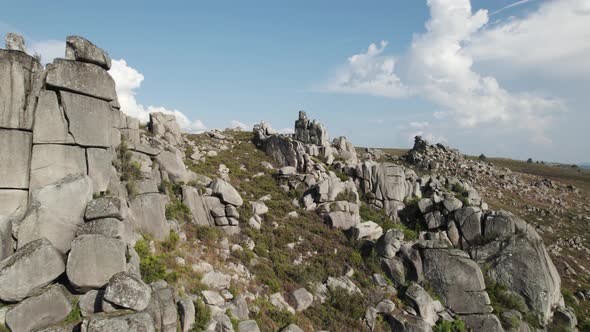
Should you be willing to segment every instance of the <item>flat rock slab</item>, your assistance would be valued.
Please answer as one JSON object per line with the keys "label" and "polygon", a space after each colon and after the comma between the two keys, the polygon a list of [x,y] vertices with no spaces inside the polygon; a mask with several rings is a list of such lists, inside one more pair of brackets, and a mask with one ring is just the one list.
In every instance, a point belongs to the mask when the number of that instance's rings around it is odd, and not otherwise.
{"label": "flat rock slab", "polygon": [[83,224],[83,216],[87,204],[92,198],[92,183],[89,177],[82,175],[77,176],[69,176],[55,183],[34,191],[31,198],[30,208],[18,228],[18,248],[34,240],[45,237],[63,254],[67,253],[74,238],[79,224]]}
{"label": "flat rock slab", "polygon": [[87,174],[86,165],[85,149],[75,146],[47,144],[42,145],[34,145],[33,148],[31,164],[31,173],[30,186],[31,190],[40,188],[56,182],[69,175],[74,175]]}
{"label": "flat rock slab", "polygon": [[15,213],[20,211],[24,212],[27,206],[28,198],[28,191],[19,189],[0,189],[0,202],[3,202],[0,205],[0,219],[7,217]]}
{"label": "flat rock slab", "polygon": [[113,166],[113,161],[115,154],[112,149],[88,148],[86,151],[88,166],[88,174],[93,182],[94,192],[97,193],[105,192],[108,188],[111,178],[116,172]]}
{"label": "flat rock slab", "polygon": [[88,221],[104,218],[114,218],[122,220],[126,217],[127,211],[126,203],[122,199],[118,197],[100,197],[89,202],[86,208],[85,215],[85,219]]}
{"label": "flat rock slab", "polygon": [[32,133],[22,131],[0,129],[0,188],[5,188],[24,189],[29,188],[29,166],[31,158]]}
{"label": "flat rock slab", "polygon": [[46,84],[54,88],[72,91],[107,101],[112,101],[117,98],[114,81],[107,71],[97,65],[63,59],[55,59],[52,64],[48,64],[46,68],[47,72]]}
{"label": "flat rock slab", "polygon": [[32,57],[23,52],[12,50],[4,50],[0,49],[0,84],[0,128],[23,129],[28,130],[32,130],[34,112],[36,105],[36,101],[43,83],[42,80],[44,70],[41,64]]}
{"label": "flat rock slab", "polygon": [[242,205],[243,201],[237,190],[233,186],[227,182],[221,179],[214,179],[209,186],[212,190],[213,195],[217,196],[224,202],[238,207]]}
{"label": "flat rock slab", "polygon": [[100,219],[87,222],[83,224],[79,225],[76,236],[87,234],[96,234],[103,235],[107,237],[117,238],[122,239],[125,237],[125,226],[123,222],[115,218],[107,218],[103,219]]}
{"label": "flat rock slab", "polygon": [[98,99],[78,94],[62,91],[60,91],[61,101],[66,115],[69,122],[69,130],[77,144],[84,146],[95,147],[102,147],[106,148],[111,146],[111,137],[110,128],[113,126],[111,122],[112,118],[110,105],[103,100]]}
{"label": "flat rock slab", "polygon": [[68,256],[66,270],[68,278],[73,285],[80,290],[97,289],[104,287],[113,275],[119,272],[126,271],[126,244],[120,240],[100,235],[83,235],[76,238],[72,243],[72,248]]}
{"label": "flat rock slab", "polygon": [[43,238],[29,243],[18,250],[12,255],[0,263],[0,300],[7,302],[15,302],[20,301],[33,294],[59,277],[65,270],[65,263],[61,254],[47,239]]}
{"label": "flat rock slab", "polygon": [[82,322],[82,330],[89,332],[103,332],[107,331],[112,332],[126,332],[131,331],[152,332],[156,332],[152,318],[148,313],[143,312],[139,313],[117,316],[94,316]]}
{"label": "flat rock slab", "polygon": [[149,304],[151,296],[151,288],[147,285],[137,276],[128,272],[119,272],[111,277],[105,290],[104,299],[118,306],[138,311],[144,310]]}
{"label": "flat rock slab", "polygon": [[38,144],[74,144],[74,139],[69,133],[68,123],[63,112],[58,103],[57,95],[54,91],[44,90],[40,94],[35,114],[35,119],[33,135],[33,143]]}
{"label": "flat rock slab", "polygon": [[108,71],[111,67],[111,59],[107,53],[103,50],[84,38],[79,36],[68,36],[66,39],[66,50],[65,55],[66,59],[95,64]]}
{"label": "flat rock slab", "polygon": [[170,227],[165,216],[165,207],[168,201],[168,196],[157,193],[150,193],[137,196],[130,201],[130,216],[128,221],[133,228],[137,231],[148,233],[158,240],[162,240],[168,237],[170,232]]}
{"label": "flat rock slab", "polygon": [[14,332],[27,332],[53,325],[63,320],[72,311],[72,306],[64,293],[63,285],[53,285],[40,293],[19,303],[7,311],[6,316],[6,325]]}

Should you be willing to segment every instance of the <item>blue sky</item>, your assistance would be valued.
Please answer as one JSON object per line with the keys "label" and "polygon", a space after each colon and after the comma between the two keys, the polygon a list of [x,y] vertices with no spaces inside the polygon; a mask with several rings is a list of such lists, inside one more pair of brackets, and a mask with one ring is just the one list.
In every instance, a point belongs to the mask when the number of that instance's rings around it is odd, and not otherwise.
{"label": "blue sky", "polygon": [[[108,51],[113,59],[124,59],[123,69],[115,79],[133,82],[122,94],[129,93],[129,108],[178,110],[188,117],[187,127],[195,129],[228,127],[238,122],[249,125],[265,120],[278,129],[291,128],[300,108],[325,123],[331,136],[345,135],[357,146],[408,147],[414,134],[419,133],[433,140],[440,140],[467,153],[570,162],[590,161],[588,138],[590,75],[590,24],[590,6],[586,0],[522,1],[441,0],[359,1],[190,1],[179,2],[113,1],[92,2],[81,6],[79,1],[40,4],[37,0],[5,3],[0,18],[0,35],[12,30],[24,35],[31,51],[36,50],[47,60],[60,50],[67,35],[81,35]],[[564,20],[572,24],[557,24]]]}

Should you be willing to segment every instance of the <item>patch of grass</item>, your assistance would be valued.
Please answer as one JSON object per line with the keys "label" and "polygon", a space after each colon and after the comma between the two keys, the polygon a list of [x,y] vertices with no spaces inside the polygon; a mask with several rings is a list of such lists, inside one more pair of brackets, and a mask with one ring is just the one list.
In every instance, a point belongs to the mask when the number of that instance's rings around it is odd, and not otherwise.
{"label": "patch of grass", "polygon": [[78,303],[79,299],[75,299],[77,300],[72,301],[72,309],[66,318],[64,318],[63,323],[65,324],[76,323],[81,321],[82,319],[81,312]]}
{"label": "patch of grass", "polygon": [[182,201],[176,200],[166,206],[165,214],[167,219],[173,219],[180,222],[190,222],[192,219],[192,215],[190,209]]}
{"label": "patch of grass", "polygon": [[256,320],[259,326],[262,326],[269,330],[276,331],[290,324],[295,322],[296,316],[285,310],[281,310],[275,307],[267,300],[261,297],[260,297],[253,301],[252,306],[259,308],[258,312],[253,313],[252,317]]}
{"label": "patch of grass", "polygon": [[149,247],[150,237],[148,236],[144,237],[144,239],[137,241],[135,247],[134,247],[140,258],[140,270],[142,278],[147,284],[161,279],[173,283],[179,279],[179,271],[173,270],[167,273],[168,267],[175,267],[173,251],[177,246],[179,240],[178,236],[175,232],[171,231],[168,239],[159,243],[162,253],[151,254]]}
{"label": "patch of grass", "polygon": [[183,228],[188,238],[196,238],[201,241],[209,243],[213,243],[217,241],[222,235],[220,230],[216,227],[212,226],[207,226],[197,225],[192,223],[188,223],[183,226]]}
{"label": "patch of grass", "polygon": [[11,332],[10,329],[3,324],[0,324],[0,332]]}
{"label": "patch of grass", "polygon": [[120,180],[126,183],[126,187],[128,192],[131,196],[137,195],[137,188],[136,181],[141,180],[141,168],[138,162],[132,160],[132,152],[128,148],[126,140],[122,139],[121,143],[117,149],[117,158],[113,162],[114,166],[121,175]]}

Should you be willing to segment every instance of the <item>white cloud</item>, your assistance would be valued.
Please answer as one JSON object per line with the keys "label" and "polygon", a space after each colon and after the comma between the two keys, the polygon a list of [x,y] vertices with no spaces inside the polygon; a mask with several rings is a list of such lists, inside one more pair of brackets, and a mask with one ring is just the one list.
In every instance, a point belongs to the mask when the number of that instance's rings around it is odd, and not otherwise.
{"label": "white cloud", "polygon": [[490,14],[490,16],[497,14],[505,10],[526,4],[530,2],[537,1],[535,0],[520,0],[505,6],[501,8]]}
{"label": "white cloud", "polygon": [[545,2],[535,11],[522,18],[511,18],[483,29],[474,36],[466,49],[466,53],[482,62],[491,62],[499,66],[507,66],[520,71],[524,69],[555,77],[587,77],[590,73],[590,0],[556,0]]}
{"label": "white cloud", "polygon": [[[441,108],[435,114],[437,118],[453,120],[458,126],[470,128],[483,125],[498,125],[527,131],[534,142],[548,143],[549,139],[545,135],[545,130],[551,122],[551,115],[562,108],[560,100],[547,98],[530,93],[514,93],[507,90],[492,76],[482,75],[473,69],[475,59],[472,51],[466,50],[465,45],[469,45],[473,38],[478,37],[488,22],[488,14],[486,10],[479,10],[473,14],[470,0],[427,0],[430,11],[430,18],[425,24],[426,32],[414,35],[410,49],[404,56],[396,59],[382,54],[387,43],[382,42],[380,48],[371,43],[367,52],[349,57],[346,75],[339,75],[335,81],[344,83],[336,86],[342,88],[331,91],[398,97],[407,96],[409,91],[433,102]],[[528,51],[519,53],[529,55],[535,47],[529,47]]]}
{"label": "white cloud", "polygon": [[410,122],[409,125],[411,128],[422,129],[428,127],[430,125],[429,122]]}
{"label": "white cloud", "polygon": [[381,41],[380,45],[370,44],[366,52],[351,56],[348,60],[348,65],[340,70],[334,80],[328,83],[326,90],[334,92],[366,94],[389,97],[400,97],[408,94],[407,89],[401,84],[400,80],[394,72],[396,61],[394,57],[381,55],[387,45],[387,41]]}
{"label": "white cloud", "polygon": [[235,129],[243,131],[251,130],[253,127],[253,125],[249,125],[237,120],[233,120],[231,121],[230,122],[230,127],[233,129]]}
{"label": "white cloud", "polygon": [[141,73],[134,68],[129,66],[124,59],[120,60],[112,60],[112,66],[109,72],[115,81],[116,85],[116,89],[121,109],[127,115],[138,118],[140,121],[145,122],[149,121],[149,113],[158,112],[175,115],[178,123],[182,129],[191,132],[201,132],[207,129],[202,120],[190,120],[185,114],[178,110],[171,110],[161,106],[145,106],[139,103],[136,98],[136,93],[145,77]]}
{"label": "white cloud", "polygon": [[64,41],[54,40],[46,40],[40,41],[32,42],[30,46],[27,46],[28,53],[32,55],[37,54],[41,55],[41,61],[44,65],[52,62],[56,58],[64,58],[65,54],[66,43]]}

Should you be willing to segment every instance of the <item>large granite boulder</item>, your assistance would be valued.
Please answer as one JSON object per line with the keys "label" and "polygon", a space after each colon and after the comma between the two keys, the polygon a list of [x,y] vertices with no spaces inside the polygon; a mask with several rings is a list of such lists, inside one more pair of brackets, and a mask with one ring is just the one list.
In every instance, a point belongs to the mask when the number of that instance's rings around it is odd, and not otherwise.
{"label": "large granite boulder", "polygon": [[43,90],[40,94],[35,114],[33,137],[33,144],[73,144],[74,140],[70,133],[69,133],[68,122],[62,109],[60,108],[56,92],[47,90]]}
{"label": "large granite boulder", "polygon": [[92,179],[94,191],[96,193],[101,193],[107,191],[111,179],[116,173],[112,163],[115,156],[114,150],[110,149],[92,148],[86,149],[88,169],[88,176]]}
{"label": "large granite boulder", "polygon": [[30,186],[31,190],[37,189],[60,180],[69,175],[75,175],[86,174],[86,157],[84,149],[76,146],[49,144],[33,145],[32,157],[31,161]]}
{"label": "large granite boulder", "polygon": [[462,315],[461,318],[465,323],[466,327],[467,327],[473,331],[484,332],[504,332],[503,328],[500,321],[496,315],[492,314],[476,314],[474,315]]}
{"label": "large granite boulder", "polygon": [[65,263],[61,253],[46,239],[42,238],[31,242],[19,249],[11,256],[0,262],[0,300],[7,302],[13,302],[20,301],[33,294],[59,277],[65,270]]}
{"label": "large granite boulder", "polygon": [[186,183],[190,181],[190,176],[183,161],[179,156],[172,152],[167,151],[163,151],[155,157],[157,161],[163,170],[167,172],[171,180],[178,183]]}
{"label": "large granite boulder", "polygon": [[23,52],[14,50],[0,50],[0,85],[0,128],[32,130],[34,112],[40,91],[43,84],[42,80],[44,72],[42,65],[32,57]]}
{"label": "large granite boulder", "polygon": [[182,186],[182,196],[183,202],[190,210],[193,218],[193,222],[198,225],[205,226],[209,226],[214,224],[213,219],[205,202],[205,201],[196,188],[188,186]]}
{"label": "large granite boulder", "polygon": [[111,59],[105,51],[99,48],[89,41],[82,37],[78,36],[68,36],[66,39],[66,45],[65,58],[69,60],[74,60],[82,62],[91,63],[95,64],[107,70],[111,69]]}
{"label": "large granite boulder", "polygon": [[78,289],[82,290],[97,289],[104,287],[109,281],[113,275],[119,272],[126,271],[127,267],[126,254],[126,244],[120,240],[100,235],[81,235],[72,241],[72,247],[68,257],[66,269],[67,276],[71,284]]}
{"label": "large granite boulder", "polygon": [[147,285],[137,276],[128,272],[120,272],[113,275],[109,281],[104,294],[104,299],[118,306],[138,311],[142,311],[148,306],[151,296],[151,288]]}
{"label": "large granite boulder", "polygon": [[24,52],[26,52],[25,42],[24,38],[20,35],[15,33],[10,32],[5,35],[5,48],[8,50],[14,50]]}
{"label": "large granite boulder", "polygon": [[157,193],[150,193],[136,196],[130,200],[130,207],[128,224],[136,231],[141,232],[145,232],[151,235],[158,240],[163,240],[169,236],[170,228],[165,216],[165,208],[168,201],[168,196]]}
{"label": "large granite boulder", "polygon": [[106,218],[104,219],[99,219],[91,221],[88,221],[83,224],[79,225],[78,230],[77,228],[76,236],[80,236],[86,234],[98,234],[114,238],[125,239],[127,234],[126,235],[125,225],[123,222],[115,218]]}
{"label": "large granite boulder", "polygon": [[117,97],[115,90],[115,82],[107,71],[97,65],[64,59],[55,59],[52,64],[48,64],[46,68],[47,72],[46,84],[51,87],[72,91],[89,96],[104,100],[109,102],[115,100]]}
{"label": "large granite boulder", "polygon": [[421,251],[422,257],[424,278],[429,281],[437,295],[441,298],[443,304],[458,314],[468,314],[491,313],[492,309],[490,305],[490,300],[485,290],[485,284],[483,275],[481,270],[477,263],[471,259],[465,252],[455,249],[425,249]]}
{"label": "large granite boulder", "polygon": [[177,331],[177,319],[178,315],[177,306],[174,298],[174,294],[172,288],[168,287],[166,283],[162,281],[157,281],[151,284],[153,291],[149,305],[145,310],[152,318],[156,329],[163,332],[173,332]]}
{"label": "large granite boulder", "polygon": [[209,188],[213,189],[212,190],[212,194],[220,198],[224,202],[238,207],[242,205],[243,201],[240,195],[236,189],[232,185],[225,181],[221,179],[216,179],[211,182]]}
{"label": "large granite boulder", "polygon": [[419,285],[413,282],[408,288],[405,293],[405,297],[423,320],[432,326],[435,324],[438,319],[437,311],[436,311],[434,302],[431,296]]}
{"label": "large granite boulder", "polygon": [[32,136],[29,132],[14,130],[10,130],[0,129],[0,155],[0,188],[24,189],[29,188],[29,174],[30,168]]}
{"label": "large granite boulder", "polygon": [[18,247],[22,247],[26,244],[37,239],[46,238],[61,252],[65,254],[70,248],[71,243],[74,238],[78,225],[83,223],[83,216],[87,204],[92,198],[92,183],[89,177],[83,175],[79,176],[69,176],[55,183],[46,186],[32,193],[31,206],[17,229]]}
{"label": "large granite boulder", "polygon": [[170,114],[166,114],[158,112],[153,112],[155,113],[150,113],[150,121],[148,124],[150,131],[155,135],[163,135],[167,132],[171,134],[175,137],[178,142],[181,142],[181,135],[180,128],[178,124],[174,115]]}
{"label": "large granite boulder", "polygon": [[72,306],[65,294],[66,290],[60,285],[53,285],[39,293],[22,301],[9,309],[6,314],[6,325],[12,332],[27,332],[46,327],[60,322],[72,311]]}
{"label": "large granite boulder", "polygon": [[129,314],[117,316],[108,315],[102,316],[99,315],[93,316],[83,321],[82,326],[82,330],[88,332],[103,332],[107,331],[112,332],[126,332],[130,331],[145,332],[155,332],[154,322],[148,313],[144,312],[139,313]]}
{"label": "large granite boulder", "polygon": [[60,91],[60,96],[62,105],[69,123],[69,131],[78,145],[89,147],[100,147],[107,148],[111,146],[111,137],[110,128],[112,127],[111,120],[111,108],[108,102],[98,99],[82,95],[64,91]]}
{"label": "large granite boulder", "polygon": [[422,319],[418,317],[409,315],[405,313],[395,312],[391,314],[385,315],[385,318],[391,327],[391,331],[410,332],[432,332],[431,325]]}
{"label": "large granite boulder", "polygon": [[88,222],[96,219],[111,218],[115,218],[121,220],[125,219],[127,215],[127,209],[126,202],[121,199],[122,198],[116,197],[107,196],[94,199],[88,203],[85,212],[85,218]]}

